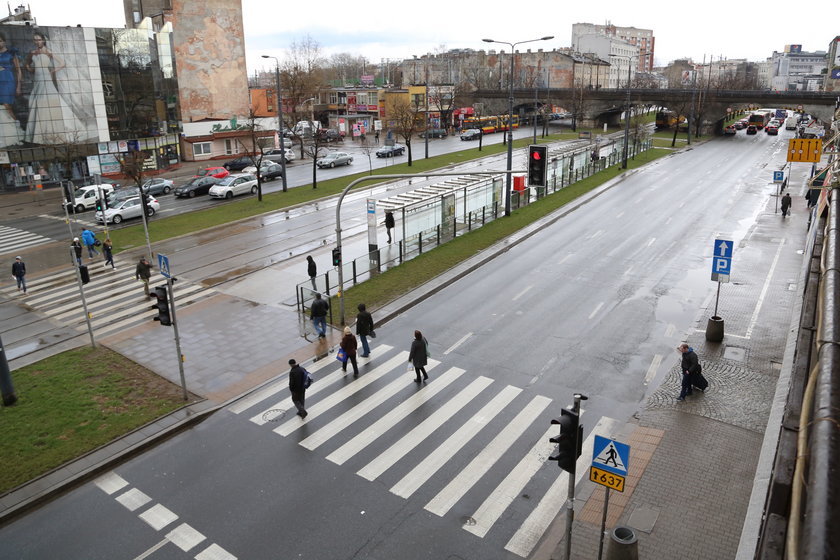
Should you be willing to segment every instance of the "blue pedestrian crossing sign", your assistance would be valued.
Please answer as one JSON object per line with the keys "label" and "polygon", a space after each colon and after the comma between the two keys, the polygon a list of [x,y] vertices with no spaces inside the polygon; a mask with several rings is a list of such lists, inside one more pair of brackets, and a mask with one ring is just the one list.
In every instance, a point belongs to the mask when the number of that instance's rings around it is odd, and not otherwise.
{"label": "blue pedestrian crossing sign", "polygon": [[622,476],[626,476],[629,464],[630,446],[626,444],[601,436],[596,435],[594,440],[593,451],[592,467]]}
{"label": "blue pedestrian crossing sign", "polygon": [[160,274],[167,278],[171,278],[171,274],[170,270],[168,257],[162,254],[158,254],[158,261]]}

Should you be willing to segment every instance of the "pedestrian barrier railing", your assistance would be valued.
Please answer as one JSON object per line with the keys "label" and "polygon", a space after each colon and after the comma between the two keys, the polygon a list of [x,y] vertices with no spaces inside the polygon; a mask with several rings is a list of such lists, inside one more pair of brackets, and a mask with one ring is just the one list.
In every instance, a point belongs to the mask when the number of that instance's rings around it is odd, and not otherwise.
{"label": "pedestrian barrier railing", "polygon": [[[393,243],[341,264],[346,289],[418,256],[490,222],[504,214],[500,175],[470,181],[469,185],[446,190],[444,194],[433,194],[434,187],[421,188],[429,193],[414,199],[400,208],[402,212],[396,221],[402,224],[414,212],[425,212],[434,217],[449,216],[432,226],[407,235]],[[612,135],[599,144],[600,157],[593,157],[593,144],[581,141],[549,151],[549,169],[545,187],[525,187],[511,192],[511,209],[516,210],[543,198],[607,168],[622,163],[623,138]],[[302,313],[307,313],[316,292],[328,297],[338,292],[338,272],[335,268],[296,286],[297,309]],[[649,139],[628,144],[628,159],[653,147]],[[477,195],[491,201],[478,207],[471,200]],[[459,214],[453,208],[468,209]],[[453,184],[453,179],[439,185]],[[492,195],[491,191],[497,192],[502,196]]]}

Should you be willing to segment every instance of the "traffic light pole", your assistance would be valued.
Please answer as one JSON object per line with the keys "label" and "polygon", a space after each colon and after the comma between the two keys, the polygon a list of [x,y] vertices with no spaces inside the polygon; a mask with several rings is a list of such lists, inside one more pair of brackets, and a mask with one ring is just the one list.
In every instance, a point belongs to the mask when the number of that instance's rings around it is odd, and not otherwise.
{"label": "traffic light pole", "polygon": [[180,379],[183,393],[183,398],[186,402],[188,399],[188,395],[185,378],[184,365],[183,367],[184,359],[181,349],[179,333],[176,316],[176,307],[174,299],[173,284],[172,278],[169,277],[166,284],[167,288],[173,330],[178,362]]}
{"label": "traffic light pole", "polygon": [[71,262],[73,265],[76,272],[76,277],[79,288],[81,302],[82,302],[83,309],[92,347],[96,349],[96,344],[88,310],[85,297],[81,272],[81,265],[77,262],[74,248],[72,245],[69,249],[71,254]]}
{"label": "traffic light pole", "polygon": [[[570,560],[572,530],[574,515],[574,508],[576,461],[575,465],[569,473],[568,485],[567,502],[566,544],[564,558]],[[586,400],[589,398],[584,395],[576,393],[574,397],[573,413],[579,418],[581,400]],[[579,443],[578,438],[580,437],[579,430],[574,430],[574,449],[578,449]]]}

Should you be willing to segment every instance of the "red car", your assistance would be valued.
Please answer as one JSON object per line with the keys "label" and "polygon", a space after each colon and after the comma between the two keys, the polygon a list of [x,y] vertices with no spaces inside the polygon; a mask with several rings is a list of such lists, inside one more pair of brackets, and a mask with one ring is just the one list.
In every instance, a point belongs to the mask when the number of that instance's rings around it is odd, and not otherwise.
{"label": "red car", "polygon": [[209,176],[221,179],[222,178],[227,177],[230,173],[226,168],[222,167],[208,167],[206,168],[199,169],[195,177],[200,177]]}
{"label": "red car", "polygon": [[778,135],[778,127],[774,126],[768,126],[766,127],[765,128],[765,132],[769,135]]}
{"label": "red car", "polygon": [[737,133],[736,129],[734,125],[729,125],[724,128],[724,135],[734,135]]}

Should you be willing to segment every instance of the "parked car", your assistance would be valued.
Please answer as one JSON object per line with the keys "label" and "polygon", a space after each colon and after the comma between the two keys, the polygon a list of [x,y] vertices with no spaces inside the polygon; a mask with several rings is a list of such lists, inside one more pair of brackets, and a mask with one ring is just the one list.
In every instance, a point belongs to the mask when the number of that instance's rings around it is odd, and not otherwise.
{"label": "parked car", "polygon": [[769,126],[765,127],[765,132],[769,135],[778,135],[778,126]]}
{"label": "parked car", "polygon": [[746,134],[751,135],[757,134],[757,127],[753,125],[750,125],[747,127]]}
{"label": "parked car", "polygon": [[[97,211],[95,215],[98,222],[120,224],[123,220],[142,216],[142,206],[139,195],[119,201],[103,211]],[[147,216],[151,218],[160,208],[160,204],[156,199],[150,197],[147,203]]]}
{"label": "parked car", "polygon": [[72,201],[63,203],[69,211],[78,213],[86,210],[93,209],[96,205],[98,194],[101,191],[103,196],[107,197],[109,193],[115,190],[114,185],[106,183],[95,185],[90,185],[79,187],[74,191]]}
{"label": "parked car", "polygon": [[210,176],[218,178],[223,178],[229,175],[229,171],[223,167],[207,167],[199,169],[195,177],[201,177]]}
{"label": "parked car", "polygon": [[187,197],[192,198],[198,195],[203,195],[208,193],[211,187],[221,180],[215,177],[209,176],[203,177],[195,177],[185,184],[178,187],[173,191],[175,196],[180,197]]}
{"label": "parked car", "polygon": [[120,202],[124,201],[130,198],[137,197],[140,195],[140,189],[135,186],[117,188],[106,195],[107,202],[109,206],[113,206]]}
{"label": "parked car", "polygon": [[[279,163],[275,163],[270,161],[264,161],[259,170],[259,174],[263,181],[270,181],[282,176],[282,167]],[[253,166],[244,169],[242,173],[249,173],[257,176],[257,168]]]}
{"label": "parked car", "polygon": [[381,148],[375,152],[376,156],[382,158],[392,157],[396,156],[403,155],[405,151],[405,146],[397,144],[391,146],[385,146]]}
{"label": "parked car", "polygon": [[467,129],[460,134],[460,138],[462,141],[467,140],[476,140],[481,137],[482,133],[480,129]]}
{"label": "parked car", "polygon": [[254,158],[249,155],[244,155],[246,156],[241,156],[228,161],[223,164],[223,167],[229,171],[240,171],[246,167],[254,165]]}
{"label": "parked car", "polygon": [[428,133],[429,138],[446,138],[448,134],[446,130],[441,128],[432,128],[422,132],[418,135],[422,138],[425,138]]}
{"label": "parked car", "polygon": [[248,173],[240,173],[231,175],[220,180],[209,189],[209,195],[214,198],[230,199],[236,196],[249,193],[254,194],[257,192],[257,177]]}
{"label": "parked car", "polygon": [[[276,149],[271,149],[263,152],[263,162],[268,161],[280,163],[284,155],[286,163],[296,160],[296,156],[294,152],[291,148],[278,148]],[[248,167],[254,167],[253,161]]]}
{"label": "parked car", "polygon": [[724,128],[724,135],[735,135],[737,132],[736,127],[733,125],[729,125]]}
{"label": "parked car", "polygon": [[350,155],[344,152],[331,152],[316,160],[316,164],[319,168],[323,168],[327,167],[331,168],[340,165],[348,165],[352,163],[353,159]]}
{"label": "parked car", "polygon": [[161,178],[154,178],[143,183],[142,188],[143,192],[153,196],[169,194],[174,187],[174,184],[172,180]]}
{"label": "parked car", "polygon": [[331,129],[319,129],[319,139],[323,141],[330,142],[343,142],[344,138],[337,130]]}

